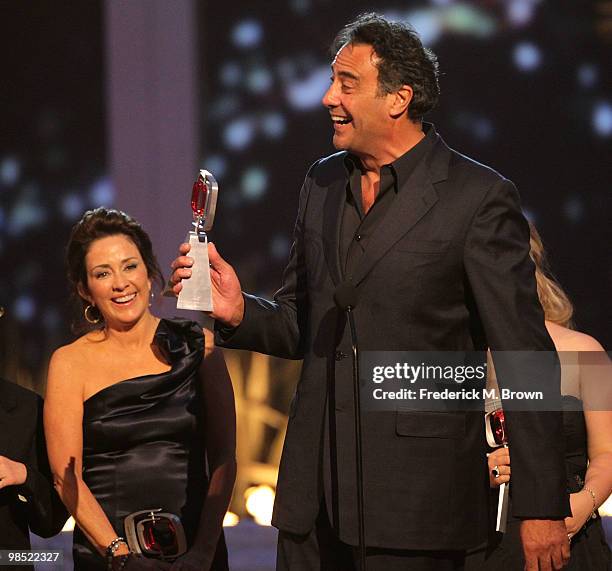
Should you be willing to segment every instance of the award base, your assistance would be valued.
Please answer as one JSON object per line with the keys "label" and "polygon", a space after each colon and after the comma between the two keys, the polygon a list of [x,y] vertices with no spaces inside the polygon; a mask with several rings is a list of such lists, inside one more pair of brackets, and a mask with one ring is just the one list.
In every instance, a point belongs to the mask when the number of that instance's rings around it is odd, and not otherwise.
{"label": "award base", "polygon": [[177,309],[194,310],[209,312],[213,311],[212,293],[210,275],[208,249],[208,242],[205,234],[198,234],[192,231],[188,233],[187,241],[191,247],[188,256],[194,259],[191,278],[182,281],[182,289],[178,295],[177,304]]}
{"label": "award base", "polygon": [[508,516],[509,496],[509,482],[500,484],[499,488],[498,507],[496,521],[496,531],[503,533],[506,532]]}

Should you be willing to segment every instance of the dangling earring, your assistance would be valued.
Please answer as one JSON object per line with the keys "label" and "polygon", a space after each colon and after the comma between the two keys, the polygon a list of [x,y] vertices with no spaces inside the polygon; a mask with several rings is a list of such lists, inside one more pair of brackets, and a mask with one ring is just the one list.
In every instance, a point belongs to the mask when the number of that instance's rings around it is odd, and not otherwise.
{"label": "dangling earring", "polygon": [[151,307],[153,303],[154,299],[154,293],[152,289],[150,292],[150,300],[148,306]]}
{"label": "dangling earring", "polygon": [[98,314],[96,318],[91,317],[91,311],[96,309],[94,305],[90,304],[85,307],[84,312],[84,317],[87,322],[91,324],[97,324],[101,321],[101,317],[98,310]]}

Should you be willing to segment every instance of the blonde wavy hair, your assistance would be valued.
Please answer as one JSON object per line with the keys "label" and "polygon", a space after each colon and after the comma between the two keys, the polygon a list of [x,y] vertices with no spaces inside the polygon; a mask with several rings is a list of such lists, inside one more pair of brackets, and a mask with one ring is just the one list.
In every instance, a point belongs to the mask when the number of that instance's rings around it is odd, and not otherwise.
{"label": "blonde wavy hair", "polygon": [[570,329],[573,328],[572,318],[573,312],[573,307],[567,295],[555,280],[550,271],[541,237],[533,224],[529,221],[530,235],[530,256],[535,265],[535,273],[537,285],[537,290],[540,302],[543,308],[546,320]]}

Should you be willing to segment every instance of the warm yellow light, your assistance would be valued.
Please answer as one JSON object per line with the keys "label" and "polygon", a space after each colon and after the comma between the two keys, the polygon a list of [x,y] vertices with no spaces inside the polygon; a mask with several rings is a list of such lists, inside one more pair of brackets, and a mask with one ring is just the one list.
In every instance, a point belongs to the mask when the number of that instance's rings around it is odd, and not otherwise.
{"label": "warm yellow light", "polygon": [[267,526],[271,525],[271,520],[275,494],[274,490],[270,486],[264,485],[249,487],[245,492],[246,507],[247,511],[254,519],[257,524]]}
{"label": "warm yellow light", "polygon": [[[232,527],[238,525],[239,521],[239,516],[229,510],[224,516],[223,525],[225,527]],[[75,525],[75,520],[71,516],[66,522],[63,528],[62,527],[62,532],[73,532]]]}
{"label": "warm yellow light", "polygon": [[600,507],[598,511],[601,516],[605,516],[612,517],[612,494]]}
{"label": "warm yellow light", "polygon": [[240,519],[238,515],[230,511],[227,511],[224,517],[223,523],[223,527],[232,527],[238,525]]}
{"label": "warm yellow light", "polygon": [[75,523],[75,521],[73,517],[69,517],[64,526],[62,529],[62,532],[70,532],[74,531]]}

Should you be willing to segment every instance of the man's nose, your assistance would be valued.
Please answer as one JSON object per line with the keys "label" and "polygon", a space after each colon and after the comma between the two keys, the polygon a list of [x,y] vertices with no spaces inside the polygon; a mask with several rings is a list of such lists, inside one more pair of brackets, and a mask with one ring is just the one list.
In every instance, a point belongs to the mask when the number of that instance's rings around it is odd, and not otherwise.
{"label": "man's nose", "polygon": [[322,104],[327,107],[334,107],[338,105],[337,91],[333,84],[332,84],[325,93],[322,99]]}

